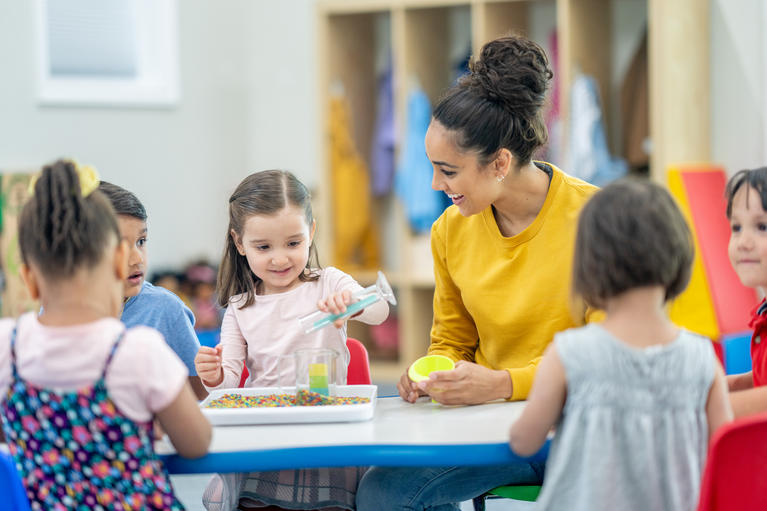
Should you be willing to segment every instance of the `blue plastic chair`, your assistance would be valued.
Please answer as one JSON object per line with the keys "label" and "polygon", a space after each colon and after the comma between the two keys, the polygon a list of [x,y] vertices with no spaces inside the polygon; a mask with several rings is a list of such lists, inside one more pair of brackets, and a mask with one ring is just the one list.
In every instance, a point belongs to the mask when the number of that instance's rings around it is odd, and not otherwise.
{"label": "blue plastic chair", "polygon": [[724,367],[726,374],[736,374],[748,372],[752,369],[752,363],[750,354],[751,342],[751,332],[742,332],[742,333],[726,335],[722,336],[721,342],[724,353]]}
{"label": "blue plastic chair", "polygon": [[0,450],[0,496],[2,496],[2,509],[12,511],[29,511],[30,508],[27,496],[21,479],[16,469],[15,463],[10,455]]}

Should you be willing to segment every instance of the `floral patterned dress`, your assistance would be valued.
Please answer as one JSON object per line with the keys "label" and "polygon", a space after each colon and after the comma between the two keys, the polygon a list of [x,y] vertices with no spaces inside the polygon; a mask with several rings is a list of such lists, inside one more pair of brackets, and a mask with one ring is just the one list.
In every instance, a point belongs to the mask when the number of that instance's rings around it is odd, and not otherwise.
{"label": "floral patterned dress", "polygon": [[3,426],[10,450],[23,481],[32,509],[37,510],[181,510],[185,509],[174,495],[168,476],[153,451],[151,422],[141,423],[133,421],[120,412],[108,395],[105,378],[110,363],[124,335],[124,330],[113,345],[99,379],[91,386],[75,391],[60,391],[37,387],[21,379],[17,371],[15,353],[16,328],[11,335],[12,380],[7,394],[0,405]]}

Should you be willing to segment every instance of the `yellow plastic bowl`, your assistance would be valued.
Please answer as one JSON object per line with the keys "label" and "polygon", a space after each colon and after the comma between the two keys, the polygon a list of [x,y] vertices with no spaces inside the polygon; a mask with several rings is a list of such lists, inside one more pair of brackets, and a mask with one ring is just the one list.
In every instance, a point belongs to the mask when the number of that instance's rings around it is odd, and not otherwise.
{"label": "yellow plastic bowl", "polygon": [[411,380],[415,382],[426,380],[433,371],[445,371],[454,369],[455,365],[451,359],[442,355],[426,355],[416,360],[410,367],[408,371],[408,375]]}

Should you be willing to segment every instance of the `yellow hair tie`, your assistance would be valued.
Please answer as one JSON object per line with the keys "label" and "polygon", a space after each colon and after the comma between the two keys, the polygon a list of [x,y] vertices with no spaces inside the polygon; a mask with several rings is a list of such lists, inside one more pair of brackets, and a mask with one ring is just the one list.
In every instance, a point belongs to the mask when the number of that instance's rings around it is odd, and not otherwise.
{"label": "yellow hair tie", "polygon": [[98,188],[100,181],[100,179],[96,170],[92,165],[82,165],[77,162],[72,160],[80,182],[81,193],[83,197],[86,197]]}
{"label": "yellow hair tie", "polygon": [[[100,181],[99,175],[93,166],[87,165],[83,165],[74,160],[70,160],[74,167],[80,184],[81,195],[85,198],[98,188]],[[28,189],[29,196],[34,195],[34,187],[39,177],[39,173],[31,178]]]}

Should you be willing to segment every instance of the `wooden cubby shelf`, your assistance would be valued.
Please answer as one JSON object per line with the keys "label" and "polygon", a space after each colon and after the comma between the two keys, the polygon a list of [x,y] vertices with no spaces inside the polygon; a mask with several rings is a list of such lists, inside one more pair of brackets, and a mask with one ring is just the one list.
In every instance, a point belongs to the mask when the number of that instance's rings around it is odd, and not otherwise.
{"label": "wooden cubby shelf", "polygon": [[[652,145],[650,176],[663,183],[667,165],[686,159],[705,160],[709,155],[708,3],[697,0],[554,0],[319,0],[317,5],[320,120],[322,161],[317,198],[323,229],[317,234],[321,254],[332,254],[333,238],[331,171],[329,164],[327,120],[331,91],[342,89],[351,111],[351,124],[357,151],[369,163],[377,111],[378,69],[381,53],[390,55],[393,67],[394,114],[398,137],[394,152],[400,151],[407,121],[407,96],[415,79],[434,103],[455,78],[455,55],[463,43],[474,53],[487,41],[514,30],[537,41],[550,53],[550,35],[556,31],[560,114],[565,142],[569,116],[568,91],[577,72],[592,75],[598,84],[611,150],[620,157],[610,111],[617,109],[614,72],[620,53],[622,23],[633,23],[648,27],[650,92],[649,114]],[[402,207],[393,191],[384,197],[374,197],[371,201],[380,235],[382,269],[395,289],[399,305],[391,310],[397,321],[393,333],[399,339],[395,347],[377,350],[369,327],[350,321],[348,335],[362,339],[370,351],[373,379],[380,382],[395,382],[410,363],[427,350],[432,317],[433,281],[428,233],[412,234]],[[351,273],[363,286],[374,282],[377,269]],[[551,161],[568,172],[566,161]],[[564,143],[559,154],[566,155],[567,149]],[[687,55],[694,49],[694,58]]]}

